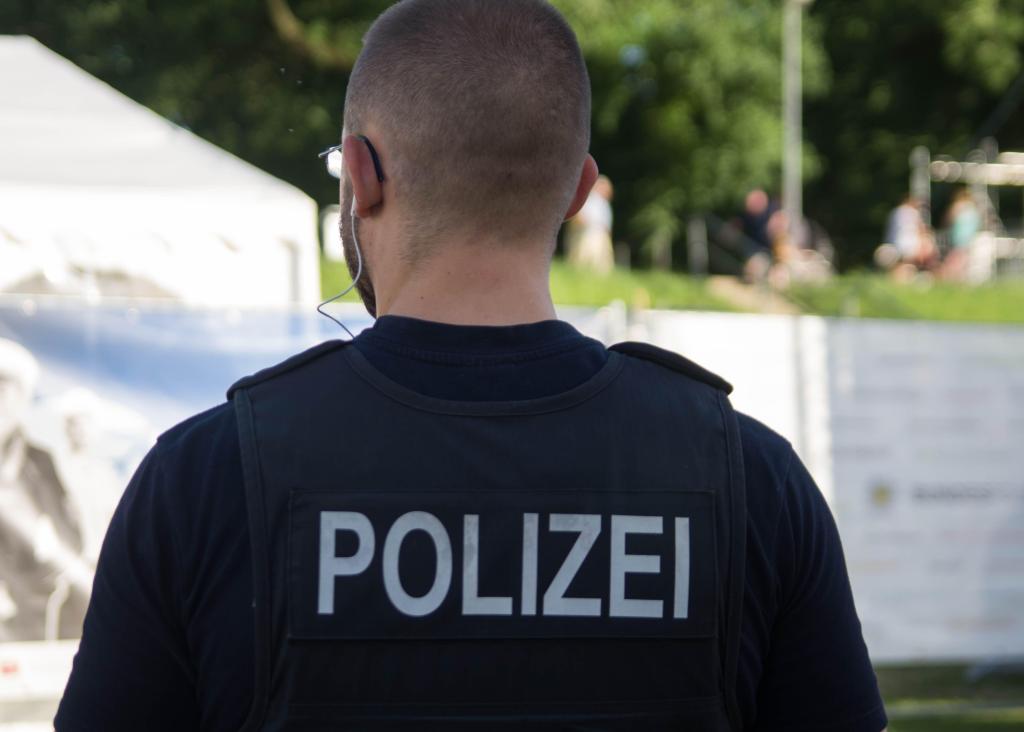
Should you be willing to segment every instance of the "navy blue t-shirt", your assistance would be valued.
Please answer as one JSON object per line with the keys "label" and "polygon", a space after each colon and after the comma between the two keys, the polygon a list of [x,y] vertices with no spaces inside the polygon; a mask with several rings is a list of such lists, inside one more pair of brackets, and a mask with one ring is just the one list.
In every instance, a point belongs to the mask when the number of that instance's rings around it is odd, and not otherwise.
{"label": "navy blue t-shirt", "polygon": [[[239,730],[252,704],[254,677],[253,580],[237,424],[232,406],[225,404],[187,420],[162,436],[138,469],[115,512],[100,557],[81,644],[56,721],[57,732]],[[855,611],[842,550],[833,517],[809,474],[784,439],[749,417],[739,416],[747,485],[747,563],[737,692],[747,730],[881,732],[886,718]],[[533,399],[566,391],[594,376],[608,358],[603,346],[560,321],[505,327],[456,326],[385,316],[355,339],[355,347],[378,370],[409,389],[438,398],[488,401]]]}

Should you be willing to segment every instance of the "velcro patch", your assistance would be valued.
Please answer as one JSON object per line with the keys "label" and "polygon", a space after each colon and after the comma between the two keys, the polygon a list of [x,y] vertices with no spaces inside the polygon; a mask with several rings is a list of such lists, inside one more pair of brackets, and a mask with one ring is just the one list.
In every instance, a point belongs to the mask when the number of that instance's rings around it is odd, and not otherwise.
{"label": "velcro patch", "polygon": [[297,490],[291,494],[289,529],[289,636],[298,639],[699,638],[714,635],[716,615],[716,544],[712,496],[706,493],[644,492],[312,492]]}

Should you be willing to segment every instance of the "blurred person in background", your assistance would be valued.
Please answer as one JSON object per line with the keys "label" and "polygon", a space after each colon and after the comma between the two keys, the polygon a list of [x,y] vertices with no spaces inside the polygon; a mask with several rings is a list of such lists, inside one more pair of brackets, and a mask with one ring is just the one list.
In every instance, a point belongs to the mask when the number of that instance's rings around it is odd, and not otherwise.
{"label": "blurred person in background", "polygon": [[39,370],[36,360],[27,350],[13,341],[0,338],[0,599],[0,642],[71,638],[79,636],[91,579],[89,570],[81,559],[82,541],[78,518],[55,468],[50,452],[34,444],[25,432],[23,424],[32,401]]}
{"label": "blurred person in background", "polygon": [[766,279],[775,260],[775,245],[780,236],[784,234],[785,221],[780,215],[782,210],[763,189],[757,188],[749,191],[744,200],[744,206],[739,221],[744,238],[744,248],[746,259],[744,266],[744,279],[751,282],[758,282]]}
{"label": "blurred person in background", "polygon": [[946,213],[945,218],[950,248],[942,263],[941,273],[944,279],[961,280],[966,279],[970,247],[982,227],[982,214],[969,188],[959,188],[955,194]]}
{"label": "blurred person in background", "polygon": [[609,274],[614,267],[614,251],[612,237],[613,214],[612,205],[614,191],[611,181],[607,176],[600,175],[580,212],[569,223],[567,235],[568,261],[574,266],[603,274]]}
{"label": "blurred person in background", "polygon": [[938,252],[933,234],[923,215],[924,205],[920,199],[908,194],[899,205],[891,211],[887,221],[883,244],[876,251],[875,262],[884,269],[891,271],[897,279],[911,279],[919,272],[933,270],[938,262]]}
{"label": "blurred person in background", "polygon": [[774,237],[772,250],[775,262],[771,267],[768,279],[775,288],[783,289],[793,282],[823,282],[832,276],[834,251],[831,240],[823,226],[805,217],[794,227],[790,226],[790,219],[786,210],[780,210],[774,216],[771,227]]}
{"label": "blurred person in background", "polygon": [[342,164],[341,225],[347,263],[374,325],[350,341],[328,342],[234,385],[225,403],[176,426],[160,438],[126,489],[104,543],[82,641],[55,724],[58,731],[333,729],[833,730],[879,732],[887,722],[857,618],[836,525],[820,492],[786,440],[730,407],[728,383],[679,355],[637,342],[607,348],[557,319],[548,284],[560,225],[581,210],[599,174],[590,150],[589,76],[574,33],[555,9],[541,0],[403,0],[380,16],[366,36],[347,88],[341,141],[323,154]]}

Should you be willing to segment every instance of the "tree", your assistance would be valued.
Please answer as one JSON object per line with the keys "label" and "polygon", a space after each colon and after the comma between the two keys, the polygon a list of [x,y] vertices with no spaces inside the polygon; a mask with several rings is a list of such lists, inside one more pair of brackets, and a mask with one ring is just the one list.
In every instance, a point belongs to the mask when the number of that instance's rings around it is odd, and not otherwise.
{"label": "tree", "polygon": [[[1022,70],[1021,59],[1024,36],[1024,2],[1018,0],[873,0],[818,0],[811,12],[824,30],[823,41],[835,77],[829,93],[809,102],[806,116],[808,136],[819,152],[823,166],[821,178],[807,188],[807,210],[831,231],[846,266],[865,264],[880,241],[887,213],[907,191],[909,176],[908,156],[915,145],[925,145],[934,152],[963,156],[968,152],[978,132]],[[1019,117],[998,130],[1003,147],[1024,145],[1024,128]],[[936,209],[942,209],[944,191],[937,189]]]}
{"label": "tree", "polygon": [[[780,162],[780,12],[778,3],[765,0],[558,0],[558,4],[577,30],[590,66],[594,90],[594,150],[599,162],[617,185],[617,236],[646,251],[680,241],[687,213],[735,207],[749,186],[776,187]],[[0,31],[29,33],[120,90],[210,140],[301,187],[322,203],[336,200],[337,190],[316,164],[315,153],[338,138],[345,81],[366,27],[390,2],[382,0],[190,0],[170,4],[148,0],[10,0],[0,8]],[[812,26],[806,53],[808,91],[821,90],[826,76]]]}
{"label": "tree", "polygon": [[[617,235],[649,253],[681,241],[689,214],[713,210],[733,212],[749,189],[758,186],[778,192],[781,166],[781,5],[763,0],[649,0],[641,4],[624,0],[561,0],[556,2],[576,28],[590,68],[594,90],[594,154],[617,186]],[[817,28],[810,22],[805,43],[805,87],[809,95],[821,92],[828,80],[827,66],[816,42]],[[812,147],[807,156],[809,174],[817,167]]]}

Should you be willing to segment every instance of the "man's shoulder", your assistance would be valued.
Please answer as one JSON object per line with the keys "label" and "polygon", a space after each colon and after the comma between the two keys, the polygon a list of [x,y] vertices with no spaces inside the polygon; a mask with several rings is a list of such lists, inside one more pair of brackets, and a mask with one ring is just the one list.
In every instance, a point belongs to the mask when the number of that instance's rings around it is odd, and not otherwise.
{"label": "man's shoulder", "polygon": [[210,444],[212,439],[221,438],[236,433],[236,422],[235,412],[231,403],[225,402],[198,413],[180,422],[163,433],[157,439],[157,445],[161,452],[173,452],[197,444]]}
{"label": "man's shoulder", "polygon": [[130,491],[154,524],[166,526],[173,535],[180,561],[191,562],[213,546],[219,551],[233,540],[242,526],[236,519],[245,515],[243,472],[236,417],[232,404],[225,403],[190,417],[162,434],[139,469]]}
{"label": "man's shoulder", "polygon": [[229,388],[227,394],[228,400],[232,399],[238,390],[250,388],[285,375],[293,373],[324,357],[350,345],[351,341],[330,340],[319,344],[292,356],[275,365],[261,370],[239,380]]}
{"label": "man's shoulder", "polygon": [[775,523],[791,489],[791,474],[793,467],[799,460],[790,442],[775,431],[757,420],[738,411],[737,417],[742,448],[748,508],[748,514],[753,521]]}
{"label": "man's shoulder", "polygon": [[785,470],[795,455],[792,445],[786,438],[756,419],[742,412],[736,411],[737,418],[741,440],[745,456],[773,466]]}
{"label": "man's shoulder", "polygon": [[153,476],[161,476],[159,483],[164,484],[176,493],[183,491],[192,491],[199,495],[205,491],[205,487],[215,475],[240,463],[240,446],[235,411],[231,402],[226,402],[190,417],[170,428],[158,437],[146,460],[154,471]]}
{"label": "man's shoulder", "polygon": [[645,342],[634,342],[630,341],[612,345],[609,350],[646,362],[654,364],[662,368],[685,376],[692,380],[713,388],[726,394],[732,393],[732,387],[726,380],[676,352],[661,348]]}

